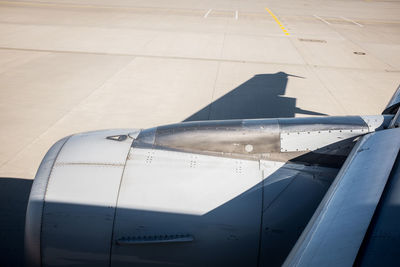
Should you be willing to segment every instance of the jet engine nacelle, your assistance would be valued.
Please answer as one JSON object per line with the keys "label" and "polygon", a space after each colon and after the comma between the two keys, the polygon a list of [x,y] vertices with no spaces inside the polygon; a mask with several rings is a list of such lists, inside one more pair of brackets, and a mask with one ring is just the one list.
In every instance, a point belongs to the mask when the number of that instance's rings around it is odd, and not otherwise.
{"label": "jet engine nacelle", "polygon": [[[121,266],[135,264],[139,266],[172,265],[187,266],[234,266],[281,265],[309,220],[338,171],[338,167],[332,168],[317,166],[307,163],[287,162],[289,156],[302,160],[343,159],[351,149],[354,138],[370,131],[371,126],[362,117],[327,119],[322,118],[311,120],[262,120],[216,122],[189,123],[142,130],[107,130],[74,135],[60,140],[48,151],[39,168],[33,184],[27,210],[25,241],[26,259],[29,266]],[[378,118],[382,122],[386,118],[382,116]]]}

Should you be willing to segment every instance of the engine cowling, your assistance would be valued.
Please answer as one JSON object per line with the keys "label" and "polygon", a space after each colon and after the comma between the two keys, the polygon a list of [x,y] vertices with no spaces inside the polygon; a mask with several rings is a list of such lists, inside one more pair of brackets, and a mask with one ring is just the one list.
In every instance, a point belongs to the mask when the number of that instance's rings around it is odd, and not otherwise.
{"label": "engine cowling", "polygon": [[[132,129],[99,131],[74,135],[60,140],[48,152],[40,165],[32,188],[27,211],[25,243],[28,265],[35,266],[122,266],[135,264],[139,266],[171,265],[188,266],[280,266],[304,228],[339,169],[285,162],[289,155],[308,159],[309,145],[299,152],[291,134],[316,123],[312,121],[302,120],[297,124],[290,120],[257,120],[251,121],[231,121],[216,125],[210,122],[163,127],[141,131]],[[320,122],[321,129],[313,129],[316,133],[337,135],[352,139],[364,131],[368,131],[368,126],[358,116],[351,125],[349,119],[329,121],[325,124]],[[342,158],[349,149],[331,145],[326,148],[316,148],[318,153],[325,153],[331,158],[336,155]],[[209,150],[204,138],[215,135],[225,141],[218,152]],[[283,149],[281,133],[289,136],[293,152]],[[271,160],[281,155],[284,161]],[[305,136],[296,133],[304,142]],[[201,141],[191,140],[191,135]]]}

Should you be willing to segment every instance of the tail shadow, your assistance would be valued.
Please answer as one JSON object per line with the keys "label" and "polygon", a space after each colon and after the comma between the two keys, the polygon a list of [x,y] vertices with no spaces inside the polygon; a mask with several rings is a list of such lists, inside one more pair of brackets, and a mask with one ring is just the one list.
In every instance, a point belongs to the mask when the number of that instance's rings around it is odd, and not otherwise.
{"label": "tail shadow", "polygon": [[322,113],[300,109],[296,107],[296,98],[284,97],[288,81],[288,76],[299,78],[304,78],[297,76],[288,74],[284,72],[278,72],[274,74],[258,74],[231,91],[184,120],[185,121],[214,120],[243,119],[269,118],[286,117],[294,117],[296,113],[311,115],[328,115]]}

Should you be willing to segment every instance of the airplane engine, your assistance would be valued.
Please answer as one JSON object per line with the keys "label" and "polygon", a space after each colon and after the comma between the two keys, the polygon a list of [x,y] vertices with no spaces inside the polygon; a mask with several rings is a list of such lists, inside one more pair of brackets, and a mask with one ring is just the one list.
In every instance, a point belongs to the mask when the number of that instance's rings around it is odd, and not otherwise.
{"label": "airplane engine", "polygon": [[[217,125],[213,122],[180,124],[142,130],[127,129],[98,131],[73,135],[62,139],[52,146],[44,158],[35,177],[28,204],[25,234],[26,259],[29,266],[158,266],[162,265],[179,266],[277,266],[281,265],[307,224],[341,166],[331,167],[276,159],[289,155],[304,160],[330,158],[345,159],[354,138],[368,131],[368,126],[359,116],[351,119],[329,121],[329,123],[301,120],[301,124],[320,125],[314,129],[307,126],[294,125],[292,120],[263,120],[222,122]],[[307,139],[315,145],[318,136],[338,135],[328,140],[341,141],[336,145],[325,146],[322,139],[313,150],[326,154],[312,155]],[[294,138],[302,138],[301,150]],[[309,130],[303,134],[296,133],[304,127]]]}
{"label": "airplane engine", "polygon": [[[391,208],[399,202],[393,197],[397,191],[399,136],[399,88],[382,115],[364,116],[290,118],[186,122],[140,130],[130,129],[108,130],[77,134],[62,139],[53,145],[43,159],[33,183],[27,209],[25,231],[25,258],[28,266],[283,266],[300,266],[349,265],[361,260],[362,253],[372,258],[382,240],[372,229],[386,233],[393,227],[392,219],[399,215]],[[392,248],[396,238],[378,251],[389,256],[387,262],[394,262],[398,254],[395,250],[388,254],[385,248]],[[389,224],[378,216],[382,212],[389,219]],[[383,204],[379,204],[382,194]]]}

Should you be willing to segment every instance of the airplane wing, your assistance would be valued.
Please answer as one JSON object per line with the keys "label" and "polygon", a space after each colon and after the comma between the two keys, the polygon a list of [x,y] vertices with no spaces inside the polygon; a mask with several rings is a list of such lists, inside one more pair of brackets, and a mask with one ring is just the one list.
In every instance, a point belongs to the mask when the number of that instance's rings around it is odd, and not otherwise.
{"label": "airplane wing", "polygon": [[[358,254],[361,258],[365,252],[369,253],[382,254],[383,249],[388,249],[378,263],[394,263],[393,258],[398,255],[391,253],[387,246],[381,247],[374,244],[368,246],[369,241],[364,238],[370,225],[371,225],[369,236],[372,230],[375,239],[385,238],[381,230],[377,232],[373,230],[375,224],[371,224],[372,219],[388,180],[398,178],[399,174],[399,160],[398,155],[400,147],[400,129],[396,128],[369,134],[361,138],[343,166],[302,235],[286,260],[284,266],[352,266],[356,261]],[[384,209],[393,204],[382,202]],[[390,238],[390,232],[385,232],[386,238]],[[367,247],[360,249],[363,244],[364,239]],[[392,211],[394,216],[399,211]],[[368,261],[363,262],[368,265]]]}
{"label": "airplane wing", "polygon": [[399,112],[400,100],[400,85],[382,113],[394,115],[386,130],[368,134],[362,137],[352,151],[313,216],[284,263],[284,266],[395,266],[399,263],[400,245],[399,232],[400,214],[398,208],[400,204],[399,154],[400,146]]}

